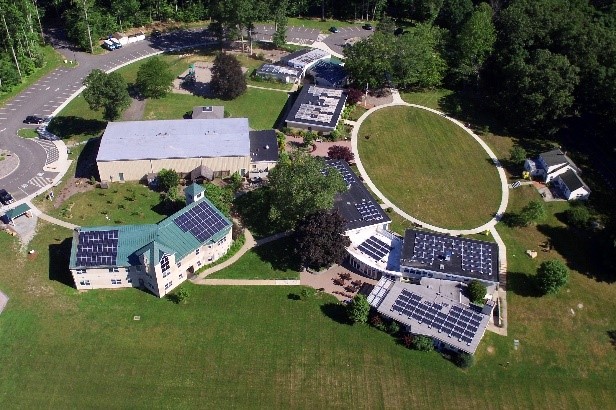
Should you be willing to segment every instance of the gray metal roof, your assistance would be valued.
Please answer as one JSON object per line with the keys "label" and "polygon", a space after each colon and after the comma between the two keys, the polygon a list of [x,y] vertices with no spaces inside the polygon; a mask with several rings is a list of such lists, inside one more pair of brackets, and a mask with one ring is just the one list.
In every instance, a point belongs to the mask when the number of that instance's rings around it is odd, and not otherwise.
{"label": "gray metal roof", "polygon": [[166,120],[114,122],[109,123],[103,135],[96,161],[107,161],[178,158],[241,156],[250,156],[250,148],[248,118],[227,118],[220,119]]}
{"label": "gray metal roof", "polygon": [[474,354],[482,338],[488,324],[493,307],[491,302],[483,309],[472,307],[450,297],[448,290],[442,294],[439,287],[430,285],[416,285],[407,283],[395,282],[383,277],[375,287],[368,298],[369,302],[379,313],[407,326],[411,333],[428,336],[468,353]]}
{"label": "gray metal roof", "polygon": [[197,106],[193,108],[191,119],[224,119],[224,106]]}

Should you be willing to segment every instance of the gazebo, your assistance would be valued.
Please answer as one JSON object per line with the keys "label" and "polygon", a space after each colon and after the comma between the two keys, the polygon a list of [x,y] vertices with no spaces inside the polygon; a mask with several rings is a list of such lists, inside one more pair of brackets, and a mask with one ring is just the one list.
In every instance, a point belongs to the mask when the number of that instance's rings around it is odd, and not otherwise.
{"label": "gazebo", "polygon": [[23,203],[9,210],[5,212],[4,218],[8,224],[14,224],[14,220],[19,217],[29,212],[31,208],[27,204]]}

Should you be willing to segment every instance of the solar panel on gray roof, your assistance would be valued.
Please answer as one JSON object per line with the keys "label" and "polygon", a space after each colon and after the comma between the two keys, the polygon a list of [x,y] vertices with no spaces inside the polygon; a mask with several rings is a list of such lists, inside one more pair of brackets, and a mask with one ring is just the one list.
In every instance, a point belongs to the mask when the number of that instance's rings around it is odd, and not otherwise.
{"label": "solar panel on gray roof", "polygon": [[114,266],[117,260],[118,246],[118,230],[110,230],[108,231],[89,231],[79,232],[78,239],[76,257],[76,266],[85,266],[89,267],[96,266]]}
{"label": "solar panel on gray roof", "polygon": [[188,211],[177,217],[173,221],[182,231],[189,232],[200,241],[204,242],[222,230],[228,224],[207,202],[203,201]]}
{"label": "solar panel on gray roof", "polygon": [[343,178],[345,183],[349,185],[352,183],[357,182],[356,181],[352,173],[338,161],[326,161],[327,165],[334,168],[339,171]]}

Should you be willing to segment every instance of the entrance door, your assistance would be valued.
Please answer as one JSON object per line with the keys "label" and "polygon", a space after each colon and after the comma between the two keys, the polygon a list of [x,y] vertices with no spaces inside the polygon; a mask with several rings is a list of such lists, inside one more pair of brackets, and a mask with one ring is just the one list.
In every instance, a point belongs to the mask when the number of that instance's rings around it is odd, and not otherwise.
{"label": "entrance door", "polygon": [[124,175],[123,173],[119,173],[119,179],[120,181],[124,181]]}

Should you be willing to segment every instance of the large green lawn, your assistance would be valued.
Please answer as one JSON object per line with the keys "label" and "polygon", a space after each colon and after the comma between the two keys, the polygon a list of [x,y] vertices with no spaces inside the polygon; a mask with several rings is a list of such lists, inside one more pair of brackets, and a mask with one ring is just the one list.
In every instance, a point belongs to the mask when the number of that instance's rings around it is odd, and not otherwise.
{"label": "large green lawn", "polygon": [[273,127],[287,100],[287,94],[279,91],[272,91],[249,88],[242,96],[230,101],[211,99],[185,94],[170,94],[159,100],[148,100],[143,119],[180,119],[195,106],[206,105],[223,105],[232,117],[248,117],[250,127],[254,129],[267,129]]}
{"label": "large green lawn", "polygon": [[[28,248],[38,252],[32,257],[18,252],[13,238],[0,234],[0,257],[11,265],[0,272],[0,288],[12,298],[0,318],[0,406],[4,408],[120,408],[174,407],[179,408],[475,408],[610,408],[613,404],[616,360],[604,330],[616,328],[613,315],[616,296],[612,286],[575,276],[571,293],[549,298],[515,297],[510,298],[510,337],[500,337],[487,332],[477,352],[478,364],[468,371],[460,370],[437,354],[409,351],[389,336],[370,327],[342,324],[342,310],[329,295],[305,301],[294,300],[300,287],[216,287],[185,284],[191,294],[187,303],[180,306],[133,289],[78,292],[63,284],[70,231],[42,223],[36,238]],[[573,318],[567,310],[579,302],[585,303]],[[513,350],[513,339],[520,339],[520,350]]]}
{"label": "large green lawn", "polygon": [[471,136],[451,122],[437,115],[424,110],[407,107],[393,107],[376,111],[363,123],[359,132],[359,153],[367,172],[382,193],[401,209],[423,221],[437,226],[449,228],[472,228],[487,222],[497,210],[501,195],[498,174],[487,154]]}
{"label": "large green lawn", "polygon": [[212,279],[264,279],[268,280],[279,279],[299,279],[298,263],[292,255],[293,251],[288,238],[284,238],[252,249],[245,254],[236,262],[230,266],[222,270],[209,275],[207,278]]}

